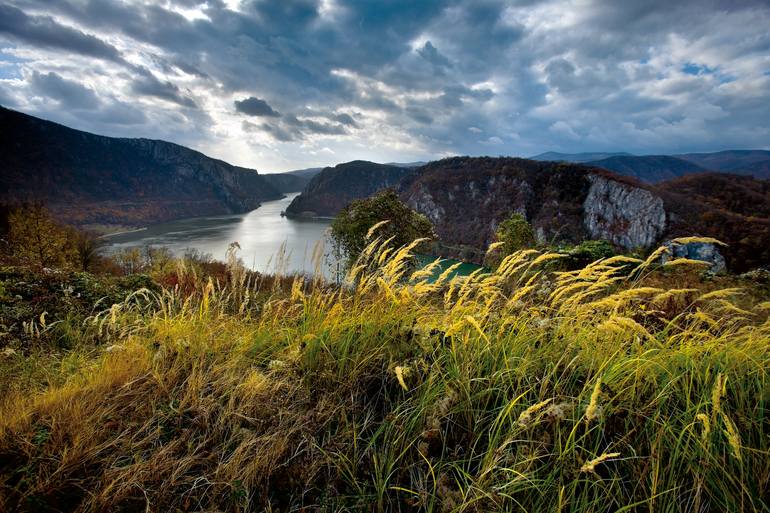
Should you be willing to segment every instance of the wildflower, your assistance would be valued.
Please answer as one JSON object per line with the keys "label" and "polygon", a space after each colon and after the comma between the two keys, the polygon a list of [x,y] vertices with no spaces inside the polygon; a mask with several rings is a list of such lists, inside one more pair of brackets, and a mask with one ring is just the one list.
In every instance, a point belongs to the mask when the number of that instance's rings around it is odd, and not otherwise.
{"label": "wildflower", "polygon": [[521,424],[526,426],[531,423],[533,419],[533,415],[551,402],[553,400],[550,398],[535,404],[529,407],[520,414],[518,421]]}
{"label": "wildflower", "polygon": [[580,472],[589,473],[595,473],[595,467],[600,464],[606,461],[620,456],[620,452],[615,452],[613,453],[604,453],[598,457],[586,463],[580,468]]}
{"label": "wildflower", "polygon": [[598,403],[599,397],[601,390],[601,378],[598,378],[594,387],[590,400],[588,407],[586,408],[585,417],[587,423],[590,423],[591,421],[599,419],[601,412],[601,407]]}
{"label": "wildflower", "polygon": [[700,421],[703,425],[702,439],[705,441],[707,440],[710,434],[711,430],[711,424],[708,416],[702,413],[696,414],[696,419]]}
{"label": "wildflower", "polygon": [[740,436],[735,425],[732,421],[726,414],[722,412],[721,415],[724,422],[728,442],[732,450],[733,454],[738,461],[742,461],[741,452],[741,443]]}
{"label": "wildflower", "polygon": [[[395,374],[400,385],[405,391],[408,391],[409,389],[406,384],[404,378],[404,374],[405,368],[401,366],[396,366],[394,370]],[[408,371],[408,368],[405,369]]]}

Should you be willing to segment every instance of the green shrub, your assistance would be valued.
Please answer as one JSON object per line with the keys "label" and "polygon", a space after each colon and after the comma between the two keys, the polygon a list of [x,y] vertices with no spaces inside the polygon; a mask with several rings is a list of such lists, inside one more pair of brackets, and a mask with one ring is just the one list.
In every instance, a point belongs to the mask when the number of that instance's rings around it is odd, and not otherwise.
{"label": "green shrub", "polygon": [[367,236],[371,228],[380,222],[387,221],[377,231],[376,236],[384,240],[391,239],[389,245],[394,248],[405,245],[417,239],[435,237],[432,225],[425,216],[414,211],[400,201],[394,190],[390,189],[369,198],[353,201],[338,214],[331,224],[331,239],[338,257],[345,258],[349,266],[359,255],[368,243]]}
{"label": "green shrub", "polygon": [[586,240],[574,246],[565,248],[560,248],[560,252],[566,253],[567,257],[565,260],[567,266],[571,269],[581,268],[591,263],[604,258],[608,258],[618,253],[613,245],[609,241],[603,240]]}

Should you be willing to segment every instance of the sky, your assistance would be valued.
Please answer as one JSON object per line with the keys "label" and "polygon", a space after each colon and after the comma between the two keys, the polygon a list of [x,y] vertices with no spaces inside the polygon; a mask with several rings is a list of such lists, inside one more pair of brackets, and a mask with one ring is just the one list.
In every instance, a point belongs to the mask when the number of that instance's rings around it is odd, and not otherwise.
{"label": "sky", "polygon": [[0,104],[76,128],[110,136],[157,138],[179,143],[232,163],[268,172],[328,165],[360,158],[380,162],[429,160],[452,155],[532,156],[541,152],[625,151],[647,155],[770,146],[770,0],[540,0],[207,0],[0,0]]}

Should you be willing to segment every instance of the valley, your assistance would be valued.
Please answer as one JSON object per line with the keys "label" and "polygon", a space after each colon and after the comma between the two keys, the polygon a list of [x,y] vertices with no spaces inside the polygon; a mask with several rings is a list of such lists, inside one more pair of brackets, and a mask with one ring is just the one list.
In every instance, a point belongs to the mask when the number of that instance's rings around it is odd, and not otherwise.
{"label": "valley", "polygon": [[770,1],[444,0],[0,0],[0,513],[770,513]]}
{"label": "valley", "polygon": [[[0,260],[0,510],[103,511],[227,509],[235,511],[497,511],[525,503],[537,510],[558,510],[566,485],[587,511],[614,511],[655,499],[669,511],[702,499],[720,510],[739,511],[743,503],[768,504],[763,372],[770,362],[770,208],[770,182],[763,178],[764,150],[681,156],[636,156],[625,153],[545,154],[547,158],[451,157],[425,162],[383,164],[362,160],[271,175],[237,167],[174,144],[144,139],[113,139],[76,131],[10,111],[1,111],[3,123],[24,137],[5,137]],[[620,479],[641,483],[627,490],[614,487]],[[419,498],[410,489],[433,483]],[[658,489],[679,490],[660,499]]]}

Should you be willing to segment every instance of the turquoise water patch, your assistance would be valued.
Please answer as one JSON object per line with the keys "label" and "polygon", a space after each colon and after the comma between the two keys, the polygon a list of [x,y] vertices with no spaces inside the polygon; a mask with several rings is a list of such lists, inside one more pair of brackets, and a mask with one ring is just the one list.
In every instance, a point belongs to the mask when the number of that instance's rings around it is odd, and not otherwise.
{"label": "turquoise water patch", "polygon": [[[439,264],[428,279],[429,283],[435,281],[441,274],[452,266],[459,263],[460,265],[449,274],[448,279],[452,279],[456,276],[468,276],[478,269],[482,269],[489,273],[489,269],[479,265],[452,259],[442,259]],[[415,255],[418,268],[425,267],[435,261],[437,257],[432,255],[427,255],[420,254]]]}

